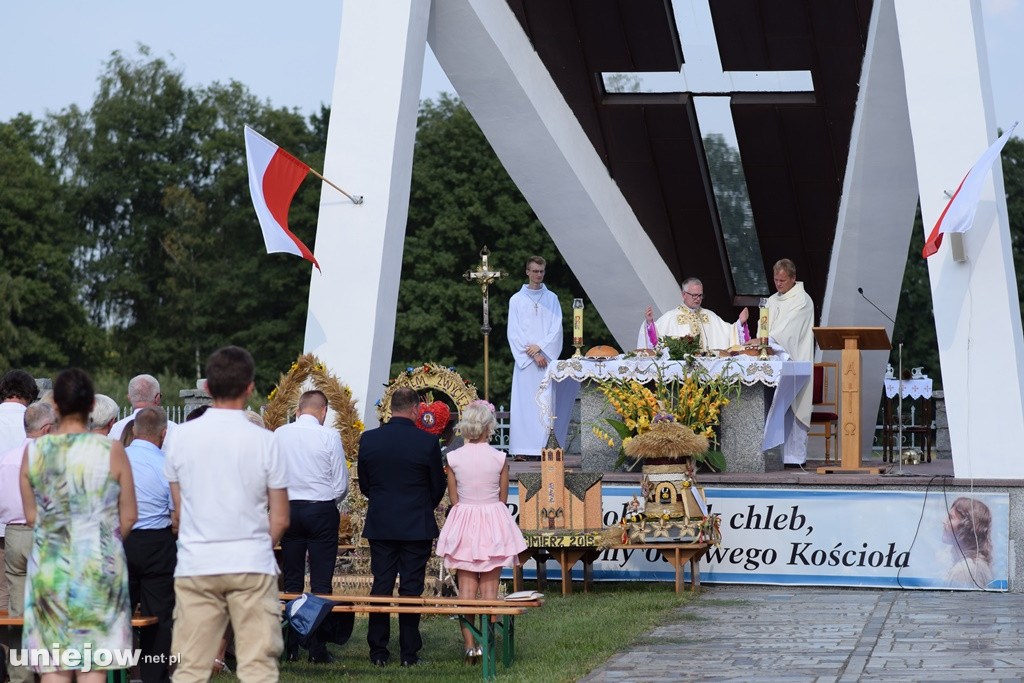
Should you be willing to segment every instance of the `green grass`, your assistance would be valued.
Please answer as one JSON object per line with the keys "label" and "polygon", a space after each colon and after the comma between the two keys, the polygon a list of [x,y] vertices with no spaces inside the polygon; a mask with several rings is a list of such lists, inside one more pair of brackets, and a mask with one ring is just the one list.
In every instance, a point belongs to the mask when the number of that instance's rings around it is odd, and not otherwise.
{"label": "green grass", "polygon": [[[507,670],[498,662],[498,681],[575,681],[616,653],[635,643],[648,641],[648,631],[658,626],[688,618],[685,612],[675,610],[691,601],[691,593],[676,596],[671,583],[649,583],[639,582],[605,583],[596,583],[592,592],[560,596],[558,583],[550,583],[545,606],[527,612],[516,620],[516,662]],[[424,647],[419,654],[428,664],[404,670],[398,662],[398,621],[393,619],[391,633],[391,664],[384,670],[371,666],[366,641],[366,619],[357,619],[351,640],[344,646],[329,645],[330,652],[342,661],[329,665],[315,665],[302,662],[281,665],[280,678],[283,683],[334,679],[404,681],[482,681],[480,666],[464,666],[462,638],[456,621],[435,617],[420,621]],[[234,676],[220,675],[213,680],[228,683]]]}

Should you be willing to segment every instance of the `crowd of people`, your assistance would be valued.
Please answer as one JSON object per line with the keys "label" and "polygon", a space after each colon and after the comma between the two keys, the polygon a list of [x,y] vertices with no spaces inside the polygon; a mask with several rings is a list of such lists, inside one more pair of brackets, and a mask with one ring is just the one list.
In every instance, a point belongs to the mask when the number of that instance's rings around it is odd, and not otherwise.
{"label": "crowd of people", "polygon": [[[294,662],[303,646],[311,663],[333,662],[321,632],[282,638],[279,592],[302,593],[307,575],[312,593],[331,594],[338,549],[339,508],[349,491],[349,472],[339,433],[325,424],[330,404],[322,391],[307,391],[299,398],[295,421],[272,432],[246,406],[254,389],[255,361],[246,350],[231,346],[218,349],[207,361],[205,387],[212,400],[178,426],[167,420],[157,379],[145,374],[131,378],[127,393],[132,412],[118,421],[118,402],[96,393],[88,375],[75,367],[61,372],[44,397],[29,373],[13,369],[0,378],[0,532],[5,578],[0,584],[0,607],[24,619],[24,629],[9,637],[9,647],[44,651],[57,642],[64,650],[132,649],[131,613],[156,617],[157,625],[140,630],[140,676],[146,681],[204,681],[225,667],[225,651],[232,640],[240,679],[277,680],[279,654]],[[391,420],[361,436],[357,476],[368,505],[362,535],[369,543],[373,595],[391,595],[418,596],[424,591],[426,566],[434,551],[456,575],[460,596],[495,599],[501,568],[514,565],[526,544],[507,507],[508,471],[505,455],[488,444],[495,427],[494,406],[479,400],[464,408],[457,429],[466,443],[447,452],[446,475],[436,425],[424,428],[420,395],[405,386],[391,393]],[[562,351],[562,316],[557,296],[544,287],[545,259],[535,256],[526,261],[527,284],[510,299],[508,335],[515,361],[509,452],[521,456],[538,456],[546,436],[534,399],[545,369]],[[693,334],[709,349],[749,338],[745,308],[733,324],[702,308],[703,283],[692,277],[681,283],[683,305],[655,320],[648,306],[640,335],[641,346],[666,335]],[[769,301],[772,337],[794,359],[811,361],[813,308],[791,261],[781,260],[773,268],[777,293]],[[41,657],[27,664],[9,658],[11,680],[101,680],[105,671]],[[787,428],[786,462],[801,463],[806,456],[806,401],[797,396]],[[400,665],[417,666],[423,645],[416,613],[398,615]],[[373,665],[389,665],[391,617],[375,613],[368,620],[367,640]],[[352,633],[352,615],[334,615],[329,640],[343,644]],[[462,627],[466,663],[478,663],[481,654],[470,629]],[[447,490],[452,506],[440,531],[434,514]]]}
{"label": "crowd of people", "polygon": [[[259,415],[245,409],[254,388],[255,364],[251,354],[238,347],[225,347],[212,354],[206,366],[206,390],[213,401],[176,426],[160,405],[160,384],[148,374],[132,378],[127,392],[133,413],[119,422],[116,401],[95,393],[89,375],[74,367],[57,374],[52,393],[41,397],[32,375],[15,369],[0,378],[0,523],[4,524],[4,579],[0,607],[24,619],[24,628],[9,633],[8,647],[30,653],[27,659],[7,657],[12,681],[101,681],[112,664],[52,657],[55,642],[63,652],[130,651],[133,647],[132,614],[157,617],[156,624],[140,629],[139,673],[143,681],[205,681],[224,666],[226,643],[233,641],[239,679],[250,681],[278,680],[278,658],[299,659],[299,638],[282,636],[280,592],[302,592],[308,572],[311,591],[330,595],[338,549],[339,506],[349,491],[349,470],[338,432],[325,425],[329,404],[323,392],[311,389],[300,396],[295,421],[272,432],[264,427]],[[512,565],[526,545],[506,506],[509,473],[502,454],[486,445],[495,425],[493,405],[478,401],[467,408],[460,426],[470,443],[447,454],[454,467],[445,479],[438,436],[417,427],[422,402],[414,390],[402,387],[392,394],[392,420],[362,435],[357,478],[368,503],[363,535],[369,542],[374,595],[391,595],[399,579],[399,595],[421,595],[438,527],[433,514],[448,487],[453,523],[437,552],[457,575],[462,594],[495,598],[499,568]],[[422,664],[418,615],[399,616],[400,665]],[[372,615],[366,632],[372,663],[389,665],[390,616]],[[315,635],[301,640],[311,663],[332,662],[324,641]],[[352,615],[335,615],[331,640],[343,644],[352,633]],[[467,634],[466,662],[480,661]],[[280,544],[280,565],[273,551]]]}

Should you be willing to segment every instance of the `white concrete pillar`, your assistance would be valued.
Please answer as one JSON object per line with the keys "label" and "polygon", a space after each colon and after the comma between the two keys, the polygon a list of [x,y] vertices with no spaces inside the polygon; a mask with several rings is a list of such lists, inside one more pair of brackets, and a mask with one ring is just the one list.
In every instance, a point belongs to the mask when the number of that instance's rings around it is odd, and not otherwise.
{"label": "white concrete pillar", "polygon": [[[1024,476],[1024,456],[1015,445],[1024,441],[1024,404],[1021,381],[1024,376],[1024,346],[1001,169],[997,162],[984,190],[973,228],[964,236],[967,262],[953,262],[948,239],[928,263],[955,475],[972,478],[1019,478]],[[965,174],[997,137],[979,0],[895,0],[924,229],[928,233]],[[1004,129],[1013,122],[997,122]]]}
{"label": "white concrete pillar", "polygon": [[373,405],[381,396],[389,375],[408,206],[414,142],[430,4],[429,0],[344,0],[324,175],[351,193],[365,196],[363,205],[355,205],[328,185],[323,187],[314,253],[324,273],[312,272],[304,349],[319,356],[336,376],[350,386],[369,427],[375,424]]}

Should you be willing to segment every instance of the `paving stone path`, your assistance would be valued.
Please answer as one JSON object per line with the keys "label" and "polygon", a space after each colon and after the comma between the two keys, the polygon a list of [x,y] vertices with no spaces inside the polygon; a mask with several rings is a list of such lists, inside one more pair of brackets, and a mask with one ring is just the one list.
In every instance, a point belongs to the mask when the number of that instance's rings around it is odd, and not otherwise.
{"label": "paving stone path", "polygon": [[616,655],[604,665],[581,680],[586,682],[647,681],[1006,681],[1024,681],[1024,594],[815,588],[724,586],[706,587],[695,601],[680,609],[677,623],[651,631],[639,644]]}

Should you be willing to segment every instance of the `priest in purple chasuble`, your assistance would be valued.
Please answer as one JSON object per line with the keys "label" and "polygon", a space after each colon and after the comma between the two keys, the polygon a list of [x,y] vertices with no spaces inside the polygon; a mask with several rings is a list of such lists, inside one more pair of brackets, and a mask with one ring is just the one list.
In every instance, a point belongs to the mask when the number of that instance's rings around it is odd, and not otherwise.
{"label": "priest in purple chasuble", "polygon": [[539,458],[550,425],[543,423],[537,393],[549,363],[558,359],[562,349],[562,314],[557,296],[543,285],[546,263],[541,256],[531,256],[526,263],[527,283],[510,298],[507,332],[514,363],[510,411],[509,453],[515,456],[534,456]]}
{"label": "priest in purple chasuble", "polygon": [[696,278],[688,278],[680,285],[684,304],[669,311],[654,322],[651,306],[647,307],[645,321],[641,327],[638,337],[637,348],[654,348],[659,337],[697,336],[701,341],[701,348],[705,350],[719,350],[726,349],[749,340],[749,334],[746,324],[748,313],[746,307],[742,310],[737,321],[731,324],[726,322],[713,312],[702,307],[704,290],[702,282]]}

